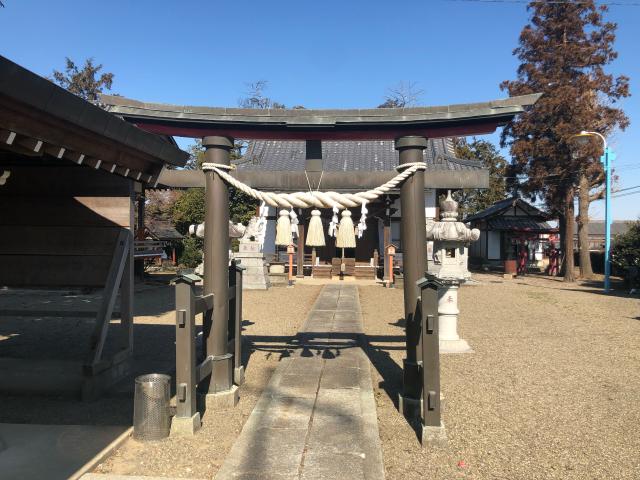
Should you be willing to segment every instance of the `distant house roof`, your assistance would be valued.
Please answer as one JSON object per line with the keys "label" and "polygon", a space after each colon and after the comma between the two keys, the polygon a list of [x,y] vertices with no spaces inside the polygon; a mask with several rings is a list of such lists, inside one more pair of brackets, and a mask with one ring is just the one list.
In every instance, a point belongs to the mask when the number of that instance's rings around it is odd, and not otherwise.
{"label": "distant house roof", "polygon": [[[331,172],[350,172],[354,171],[377,172],[393,171],[398,164],[399,158],[393,142],[389,140],[373,141],[331,141],[322,141],[323,163],[323,170]],[[305,171],[305,141],[288,141],[256,140],[249,143],[243,159],[237,163],[238,169],[264,171]],[[479,161],[459,159],[455,155],[454,147],[452,138],[442,138],[428,140],[428,146],[424,151],[424,157],[428,170],[469,171],[481,171],[485,169]]]}
{"label": "distant house roof", "polygon": [[150,234],[158,240],[165,241],[176,241],[180,240],[184,238],[184,236],[178,232],[170,221],[166,220],[146,220],[146,226]]}
{"label": "distant house roof", "polygon": [[[604,221],[600,220],[590,220],[588,226],[588,232],[589,236],[605,238],[605,225]],[[626,233],[629,228],[630,224],[635,221],[629,220],[619,220],[617,221],[612,221],[611,230],[611,235],[614,236],[620,234]],[[575,237],[578,235],[578,228],[576,223],[574,226]]]}
{"label": "distant house roof", "polygon": [[501,214],[511,208],[520,208],[531,217],[541,220],[548,219],[548,215],[546,213],[520,198],[511,197],[497,202],[486,209],[465,218],[463,222],[473,222],[493,217]]}

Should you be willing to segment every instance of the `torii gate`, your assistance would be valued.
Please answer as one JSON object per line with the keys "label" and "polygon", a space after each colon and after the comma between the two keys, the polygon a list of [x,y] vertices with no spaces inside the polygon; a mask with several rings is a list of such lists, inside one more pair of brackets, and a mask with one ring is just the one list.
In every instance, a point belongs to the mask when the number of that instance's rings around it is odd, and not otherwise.
{"label": "torii gate", "polygon": [[[115,96],[102,96],[101,101],[112,112],[148,131],[165,135],[201,138],[205,151],[205,162],[221,165],[230,165],[230,152],[236,139],[313,140],[394,140],[401,165],[422,161],[428,138],[437,138],[491,133],[536,102],[540,95],[534,94],[481,103],[429,107],[343,110],[267,110],[196,107],[146,103]],[[401,184],[401,231],[404,261],[404,306],[406,326],[406,357],[403,361],[403,388],[399,401],[403,413],[410,416],[419,414],[422,391],[420,330],[418,281],[427,269],[424,191],[425,180],[423,171],[418,171]],[[227,185],[216,171],[206,171],[205,218],[206,229],[204,247],[205,258],[204,293],[215,295],[213,318],[226,321],[216,321],[204,328],[207,353],[221,359],[215,362],[208,392],[216,396],[235,395],[229,372],[233,367],[227,354],[228,283],[227,266],[229,261],[228,246],[229,201]],[[247,177],[242,180],[255,188],[273,189],[273,178],[264,185],[263,174]],[[334,178],[334,182],[345,184],[345,178]],[[297,186],[287,185],[304,191],[306,183]],[[292,172],[273,172],[287,177]],[[332,188],[331,182],[324,181],[325,188]]]}

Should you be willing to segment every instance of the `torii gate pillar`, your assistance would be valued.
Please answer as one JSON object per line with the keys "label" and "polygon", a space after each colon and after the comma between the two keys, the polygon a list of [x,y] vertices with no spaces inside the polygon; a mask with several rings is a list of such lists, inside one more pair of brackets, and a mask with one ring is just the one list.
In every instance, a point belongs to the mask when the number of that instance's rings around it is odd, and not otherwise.
{"label": "torii gate pillar", "polygon": [[[205,318],[203,325],[206,355],[214,357],[212,372],[208,387],[207,408],[221,408],[234,405],[237,401],[237,388],[233,384],[233,373],[232,356],[227,347],[229,304],[228,292],[229,284],[228,274],[229,258],[229,210],[228,187],[218,174],[212,171],[206,171],[205,207],[204,264],[204,294],[214,293],[214,305],[212,318]],[[234,145],[232,138],[219,136],[203,137],[202,144],[205,149],[205,162],[230,165],[230,152]]]}
{"label": "torii gate pillar", "polygon": [[[404,288],[404,307],[406,327],[406,357],[403,361],[403,389],[399,399],[399,410],[408,417],[419,417],[421,413],[420,404],[422,385],[420,370],[420,363],[422,359],[420,327],[421,318],[420,309],[420,295],[417,283],[420,278],[424,276],[427,267],[424,180],[424,171],[419,170],[401,185],[401,239],[403,258]],[[423,151],[427,146],[427,139],[419,136],[407,136],[396,139],[395,147],[399,152],[399,164],[424,162]]]}

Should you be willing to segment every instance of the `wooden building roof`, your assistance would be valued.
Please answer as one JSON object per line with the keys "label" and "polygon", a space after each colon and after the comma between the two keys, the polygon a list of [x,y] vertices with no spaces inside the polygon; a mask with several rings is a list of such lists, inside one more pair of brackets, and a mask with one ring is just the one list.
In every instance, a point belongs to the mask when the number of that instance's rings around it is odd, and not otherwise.
{"label": "wooden building roof", "polygon": [[183,166],[189,156],[166,139],[142,130],[118,117],[76,96],[62,88],[5,58],[0,55],[0,149],[33,157],[46,155],[59,159],[67,159],[79,164],[83,164],[142,182],[154,183],[164,165]]}
{"label": "wooden building roof", "polygon": [[540,219],[548,220],[548,216],[546,213],[520,198],[512,197],[496,202],[486,209],[469,216],[464,219],[465,223],[477,221],[490,218],[498,215],[502,215],[511,209],[520,209],[529,216]]}
{"label": "wooden building roof", "polygon": [[170,220],[158,220],[149,218],[145,221],[145,225],[150,234],[157,240],[166,241],[179,241],[185,237],[177,231]]}
{"label": "wooden building roof", "polygon": [[546,213],[520,198],[511,197],[497,202],[486,209],[475,214],[469,216],[464,219],[464,223],[469,223],[473,226],[479,226],[484,225],[483,229],[499,231],[542,233],[552,233],[557,232],[557,228],[551,226],[547,221],[549,217]]}

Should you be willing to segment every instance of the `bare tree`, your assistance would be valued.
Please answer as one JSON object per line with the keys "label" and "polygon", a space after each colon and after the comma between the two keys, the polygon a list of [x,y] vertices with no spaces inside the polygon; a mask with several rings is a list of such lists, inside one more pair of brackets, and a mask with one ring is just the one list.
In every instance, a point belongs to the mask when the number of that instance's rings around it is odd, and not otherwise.
{"label": "bare tree", "polygon": [[286,108],[285,105],[275,101],[265,95],[265,91],[268,87],[268,80],[259,80],[245,84],[247,88],[246,96],[238,100],[239,107],[253,109],[282,109]]}
{"label": "bare tree", "polygon": [[424,91],[418,88],[416,82],[409,82],[401,81],[394,86],[388,88],[385,97],[385,101],[377,108],[400,108],[416,106],[424,92]]}

